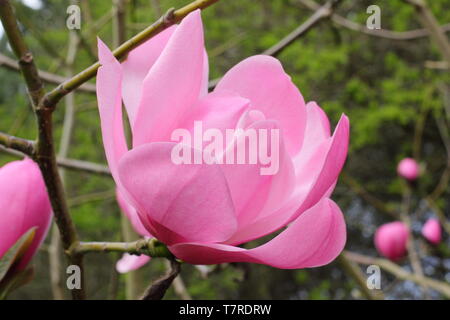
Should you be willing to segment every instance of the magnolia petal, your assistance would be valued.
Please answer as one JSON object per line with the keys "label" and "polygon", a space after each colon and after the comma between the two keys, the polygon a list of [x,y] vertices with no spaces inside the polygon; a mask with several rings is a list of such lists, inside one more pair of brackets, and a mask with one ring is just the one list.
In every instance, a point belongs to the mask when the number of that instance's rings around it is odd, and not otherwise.
{"label": "magnolia petal", "polygon": [[333,137],[329,140],[324,142],[319,152],[325,152],[324,160],[321,164],[319,160],[315,163],[312,158],[311,167],[303,168],[312,174],[316,173],[308,185],[296,183],[296,189],[292,192],[291,197],[282,207],[274,212],[259,219],[239,230],[233,237],[233,244],[244,243],[253,240],[271,233],[285,226],[330,193],[332,191],[346,158],[348,146],[349,127],[347,117],[343,116],[335,130]]}
{"label": "magnolia petal", "polygon": [[121,259],[117,261],[116,266],[116,268],[117,272],[121,273],[125,273],[136,270],[140,268],[146,264],[151,260],[151,257],[144,255],[136,256],[138,255],[131,255],[127,253],[123,255]]}
{"label": "magnolia petal", "polygon": [[289,154],[293,155],[297,154],[301,147],[306,123],[306,112],[304,99],[297,88],[292,82],[289,76],[285,73],[281,64],[278,60],[272,57],[263,55],[256,55],[248,58],[239,63],[227,72],[217,85],[214,92],[228,91],[232,91],[250,100],[253,108],[259,110],[265,115],[267,119],[273,119],[279,122],[280,126],[284,131],[284,136]]}
{"label": "magnolia petal", "polygon": [[203,132],[209,129],[218,129],[224,137],[226,136],[225,129],[234,129],[242,115],[249,106],[249,100],[235,95],[211,93],[200,99],[193,105],[192,109],[180,125],[180,128],[185,128],[194,134],[194,122],[201,122],[201,125]]}
{"label": "magnolia petal", "polygon": [[308,210],[298,218],[285,230],[276,237],[264,245],[248,250],[243,248],[220,244],[188,243],[182,243],[170,246],[171,252],[180,259],[193,264],[216,264],[228,262],[247,262],[265,264],[278,268],[293,269],[315,267],[327,264],[334,260],[343,249],[346,241],[346,232],[345,223],[342,213],[337,205],[329,199],[324,199],[315,206]]}
{"label": "magnolia petal", "polygon": [[99,109],[103,142],[107,160],[112,174],[116,182],[120,187],[117,175],[117,167],[120,159],[127,150],[126,140],[124,134],[122,114],[121,88],[122,78],[122,67],[112,53],[102,41],[98,38],[98,49],[99,59],[101,66],[98,71],[96,84],[98,105]]}
{"label": "magnolia petal", "polygon": [[[133,205],[137,210],[145,227],[150,230],[158,239],[167,244],[171,244],[183,241],[219,242],[227,240],[236,230],[236,220],[232,201],[224,175],[219,166],[214,164],[175,164],[170,157],[176,143],[161,142],[143,145],[132,150],[123,157],[119,166],[119,173],[122,184],[134,202]],[[193,154],[201,152],[194,149],[190,149]]]}
{"label": "magnolia petal", "polygon": [[135,121],[139,103],[141,99],[143,83],[144,79],[153,65],[154,65],[175,30],[177,26],[175,25],[168,28],[163,31],[131,51],[127,56],[126,60],[122,63],[123,71],[123,85],[122,89],[123,99],[132,128]]}
{"label": "magnolia petal", "polygon": [[133,146],[135,147],[146,143],[160,141],[168,141],[171,133],[177,126],[200,95],[200,89],[204,73],[204,50],[203,29],[199,9],[185,17],[172,35],[159,57],[145,78],[143,83],[141,100],[134,124]]}
{"label": "magnolia petal", "polygon": [[[222,168],[228,183],[230,189],[238,220],[239,225],[237,233],[239,234],[239,229],[251,223],[258,217],[263,216],[268,212],[272,212],[282,205],[290,196],[295,184],[295,178],[293,165],[291,159],[287,153],[284,142],[282,132],[275,121],[271,120],[262,120],[254,123],[247,127],[246,130],[236,135],[233,145],[229,146],[223,160]],[[239,149],[247,151],[247,160],[244,164],[237,161]],[[260,157],[261,152],[267,155],[271,155],[270,163],[262,163]],[[257,145],[252,146],[249,137],[250,132],[254,132],[257,139]],[[255,164],[250,163],[250,154],[255,153]],[[267,138],[265,145],[262,136],[264,131]],[[227,160],[233,157],[234,163],[227,163]],[[272,135],[276,138],[272,142]],[[229,241],[234,241],[232,237]]]}

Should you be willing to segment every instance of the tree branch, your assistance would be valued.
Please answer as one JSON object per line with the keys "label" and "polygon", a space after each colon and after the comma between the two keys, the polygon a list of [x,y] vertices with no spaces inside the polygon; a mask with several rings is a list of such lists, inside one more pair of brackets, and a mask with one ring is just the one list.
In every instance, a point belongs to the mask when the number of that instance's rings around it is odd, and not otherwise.
{"label": "tree branch", "polygon": [[68,250],[71,254],[80,255],[93,252],[102,253],[114,252],[125,253],[133,255],[139,255],[144,254],[155,258],[156,257],[174,258],[173,256],[164,244],[154,238],[149,239],[141,239],[131,242],[80,242],[76,243]]}
{"label": "tree branch", "polygon": [[345,254],[341,254],[338,258],[340,263],[348,275],[354,279],[357,284],[360,288],[363,294],[367,299],[372,300],[383,300],[384,298],[383,292],[380,290],[373,290],[369,289],[367,285],[367,281],[364,275],[359,268],[354,262],[349,260]]}
{"label": "tree branch", "polygon": [[[57,162],[58,166],[71,170],[78,171],[82,171],[86,172],[110,177],[111,175],[110,169],[105,165],[81,160],[58,157]],[[13,137],[15,139],[19,140],[20,146],[8,147],[4,146],[3,139],[9,139],[10,136],[0,132],[0,150],[11,155],[18,157],[22,157],[27,154],[28,150],[19,150],[24,142],[26,144],[30,143],[34,144],[34,142],[19,138]],[[3,138],[4,135],[7,138]]]}
{"label": "tree branch", "polygon": [[[0,0],[0,17],[6,34],[12,49],[19,60],[19,65],[25,80],[32,105],[37,118],[38,126],[38,137],[34,159],[36,160],[41,170],[47,189],[52,206],[56,222],[60,232],[64,249],[68,249],[70,246],[78,241],[76,230],[69,213],[64,191],[57,167],[54,147],[53,142],[53,131],[51,110],[42,106],[41,102],[45,94],[42,81],[39,77],[37,68],[34,63],[33,57],[28,48],[20,32],[12,6],[8,0]],[[72,295],[74,299],[85,299],[83,275],[82,271],[82,284],[81,289],[76,289],[72,290]],[[69,264],[78,265],[82,270],[82,256],[68,254]]]}
{"label": "tree branch", "polygon": [[169,271],[166,275],[159,279],[153,282],[151,286],[147,289],[141,298],[141,300],[161,300],[164,296],[166,292],[176,277],[177,277],[181,270],[181,266],[179,262],[173,259],[170,260],[171,266]]}
{"label": "tree branch", "polygon": [[111,173],[109,168],[105,165],[95,163],[81,160],[65,158],[58,158],[57,161],[58,165],[65,168],[72,170],[79,171],[83,171],[95,174],[97,174],[105,176],[111,176]]}
{"label": "tree branch", "polygon": [[342,180],[349,188],[377,210],[388,215],[392,218],[396,219],[398,218],[398,214],[387,206],[386,203],[376,197],[367,191],[365,188],[346,172],[342,172],[341,175]]}
{"label": "tree branch", "polygon": [[[69,80],[67,78],[41,70],[38,70],[38,73],[41,79],[45,82],[58,85],[63,82]],[[20,71],[20,65],[12,59],[0,53],[0,66],[3,66],[11,70],[16,71]],[[95,93],[96,91],[95,85],[88,83],[83,83],[78,89],[81,91],[89,93]]]}
{"label": "tree branch", "polygon": [[[430,34],[427,29],[419,29],[401,32],[398,32],[384,29],[374,30],[368,29],[366,26],[359,24],[347,19],[344,17],[335,13],[331,13],[331,20],[338,25],[342,26],[346,28],[354,31],[363,33],[367,35],[388,39],[393,40],[402,40],[400,41],[418,39],[428,37]],[[311,10],[316,10],[320,7],[315,1],[311,0],[299,0],[300,3]],[[450,22],[440,27],[443,32],[450,32]]]}
{"label": "tree branch", "polygon": [[450,285],[440,281],[408,272],[396,264],[388,260],[380,258],[375,258],[348,251],[344,251],[343,254],[350,260],[360,264],[369,265],[377,265],[384,270],[390,273],[398,278],[402,280],[408,280],[420,285],[424,285],[432,289],[437,291],[445,296],[445,297],[450,298]]}
{"label": "tree branch", "polygon": [[440,27],[439,23],[427,5],[426,0],[402,0],[407,3],[408,3],[414,7],[419,16],[419,18],[424,27],[428,30],[431,36],[438,47],[442,55],[447,62],[450,63],[450,45],[449,41],[447,37]]}
{"label": "tree branch", "polygon": [[333,0],[329,1],[322,6],[317,8],[313,15],[309,17],[306,21],[290,33],[280,41],[269,49],[265,50],[262,54],[274,56],[278,55],[287,47],[297,39],[302,36],[307,34],[307,32],[313,28],[317,24],[324,19],[329,17],[332,13],[334,8],[339,2],[339,0]]}
{"label": "tree branch", "polygon": [[[281,40],[277,43],[260,54],[275,56],[279,55],[280,53],[296,40],[301,37],[305,35],[316,25],[321,21],[326,18],[330,16],[334,8],[339,2],[341,0],[330,0],[322,6],[317,8],[313,15],[312,15],[303,23],[287,35]],[[208,86],[209,90],[213,90],[221,78],[210,80]]]}
{"label": "tree branch", "polygon": [[[219,1],[220,0],[197,0],[177,10],[170,10],[156,22],[124,43],[112,52],[117,59],[124,59],[130,51],[157,34],[180,21],[191,12],[197,9],[203,9]],[[95,76],[97,71],[100,66],[99,62],[97,62],[75,76],[61,84],[46,95],[42,101],[42,105],[47,109],[54,109],[59,100],[67,94],[79,87],[79,86]]]}
{"label": "tree branch", "polygon": [[35,142],[21,138],[16,137],[2,132],[0,132],[0,145],[4,146],[6,148],[13,149],[19,151],[24,154],[32,158],[34,157],[35,151]]}

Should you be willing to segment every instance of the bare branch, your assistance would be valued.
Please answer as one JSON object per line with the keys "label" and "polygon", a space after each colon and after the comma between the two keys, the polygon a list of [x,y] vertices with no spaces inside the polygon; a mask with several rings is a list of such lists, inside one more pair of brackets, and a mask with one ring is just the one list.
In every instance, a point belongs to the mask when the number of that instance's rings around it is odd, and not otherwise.
{"label": "bare branch", "polygon": [[[322,6],[317,8],[313,15],[312,15],[303,23],[277,43],[262,53],[266,55],[276,56],[279,54],[297,39],[303,36],[321,21],[326,18],[330,17],[331,14],[334,8],[339,2],[341,0],[330,0]],[[221,78],[210,80],[208,86],[209,90],[214,89],[216,85],[217,85]]]}
{"label": "bare branch", "polygon": [[[70,170],[77,171],[82,171],[90,173],[95,174],[111,177],[111,173],[108,166],[87,161],[80,160],[67,158],[57,158],[57,165]],[[15,148],[5,146],[4,142],[2,140],[6,139],[10,139],[10,136],[0,132],[0,150],[13,156],[20,158],[27,154],[33,150],[27,150],[32,147],[26,145],[35,143],[32,141],[14,137],[13,140],[18,139],[18,143],[22,145],[18,146],[13,147]],[[18,150],[24,146],[25,150]]]}
{"label": "bare branch", "polygon": [[411,273],[405,270],[398,265],[388,260],[380,258],[375,258],[348,251],[344,251],[343,254],[350,260],[360,264],[369,265],[377,265],[384,270],[390,273],[398,278],[402,280],[408,280],[420,285],[424,285],[432,289],[437,291],[442,294],[448,298],[450,298],[450,286],[446,283],[437,280]]}
{"label": "bare branch", "polygon": [[68,249],[72,254],[81,255],[94,252],[101,253],[115,252],[126,253],[134,255],[139,255],[144,254],[153,257],[158,257],[173,258],[173,256],[164,244],[153,238],[149,239],[141,239],[131,242],[81,242],[75,243],[72,247]]}
{"label": "bare branch", "polygon": [[402,0],[413,6],[418,14],[420,20],[423,25],[429,32],[434,41],[438,47],[442,55],[447,62],[450,63],[450,43],[447,37],[440,27],[440,26],[436,18],[431,11],[427,4],[425,0]]}
{"label": "bare branch", "polygon": [[395,211],[390,209],[386,204],[386,203],[376,197],[366,190],[365,188],[346,172],[342,172],[341,175],[342,180],[349,188],[377,210],[388,215],[392,218],[397,219],[399,215]]}
{"label": "bare branch", "polygon": [[383,292],[380,290],[375,291],[368,288],[367,285],[367,281],[364,275],[359,268],[354,262],[349,260],[345,254],[341,254],[338,258],[340,263],[348,275],[354,279],[357,284],[360,288],[363,294],[367,299],[372,300],[383,300],[384,298]]}
{"label": "bare branch", "polygon": [[[63,82],[68,80],[67,78],[54,74],[45,71],[39,70],[38,73],[40,77],[43,81],[48,83],[57,85]],[[11,70],[16,71],[20,71],[19,64],[12,59],[0,53],[0,66],[3,66]],[[78,89],[85,92],[91,93],[95,93],[96,91],[95,85],[88,83],[83,83]]]}
{"label": "bare branch", "polygon": [[166,275],[159,279],[153,282],[151,286],[147,289],[141,298],[141,300],[161,300],[164,296],[166,292],[174,280],[180,272],[181,268],[180,263],[173,259],[169,262],[171,262],[171,267],[170,271]]}
{"label": "bare branch", "polygon": [[[77,242],[78,238],[76,230],[70,216],[61,179],[57,167],[53,139],[53,132],[51,111],[40,104],[45,93],[43,88],[43,84],[38,74],[38,70],[34,62],[33,57],[28,48],[20,32],[12,6],[8,0],[0,0],[0,17],[7,36],[12,49],[19,61],[19,65],[28,88],[28,92],[35,112],[38,124],[38,138],[34,158],[40,167],[47,189],[55,217],[61,236],[64,249],[68,249],[72,244]],[[72,290],[72,295],[74,299],[84,299],[85,297],[83,278],[82,276],[82,288],[78,289]],[[82,256],[78,255],[68,255],[69,263],[77,265],[82,269]]]}
{"label": "bare branch", "polygon": [[329,17],[332,13],[334,8],[339,1],[333,0],[335,1],[329,1],[324,5],[318,8],[317,9],[312,16],[311,16],[302,24],[290,33],[280,41],[276,44],[262,53],[266,55],[276,56],[297,39],[302,36],[306,35],[309,30],[310,30],[317,24],[324,19]]}
{"label": "bare branch", "polygon": [[83,171],[91,173],[96,174],[107,176],[111,176],[111,173],[108,167],[105,165],[95,163],[81,160],[65,158],[58,158],[57,161],[58,165],[65,168],[72,170],[79,171]]}
{"label": "bare branch", "polygon": [[[129,52],[144,42],[167,28],[180,21],[191,12],[199,9],[203,9],[219,1],[220,0],[197,0],[177,10],[170,10],[156,22],[124,43],[112,52],[117,59],[124,59]],[[50,109],[54,109],[58,101],[67,94],[79,87],[79,86],[95,76],[97,71],[100,66],[99,62],[97,62],[51,91],[46,95],[42,102],[44,107]]]}
{"label": "bare branch", "polygon": [[425,67],[431,69],[444,70],[448,70],[450,65],[448,62],[444,61],[425,61]]}
{"label": "bare branch", "polygon": [[5,133],[0,132],[0,145],[4,146],[5,148],[12,149],[19,151],[24,154],[32,158],[34,157],[35,151],[35,142],[21,138],[16,137]]}
{"label": "bare branch", "polygon": [[[401,40],[399,41],[413,40],[428,37],[429,33],[427,29],[419,29],[401,32],[398,32],[385,29],[373,30],[367,28],[366,26],[359,24],[347,19],[346,18],[335,13],[331,13],[331,20],[338,25],[342,26],[346,28],[354,31],[363,33],[370,36],[378,37],[393,40]],[[320,7],[315,1],[311,0],[299,0],[300,3],[311,10],[316,10]],[[450,32],[450,23],[447,24],[440,27],[443,32]]]}

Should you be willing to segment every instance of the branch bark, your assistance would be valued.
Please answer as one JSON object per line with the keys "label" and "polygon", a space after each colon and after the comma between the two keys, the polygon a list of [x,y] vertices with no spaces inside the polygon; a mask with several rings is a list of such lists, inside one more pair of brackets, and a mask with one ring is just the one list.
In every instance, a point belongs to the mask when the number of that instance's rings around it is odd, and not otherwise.
{"label": "branch bark", "polygon": [[[20,138],[10,136],[0,132],[0,151],[2,151],[16,157],[22,157],[25,155],[33,156],[33,146],[34,142]],[[105,165],[82,160],[58,157],[57,162],[58,166],[71,170],[77,171],[81,171],[110,177],[111,175],[110,169]],[[14,146],[6,147],[5,145],[10,145],[10,142],[4,142],[11,139],[14,140]],[[23,148],[23,151],[19,150]]]}
{"label": "branch bark", "polygon": [[408,280],[420,285],[424,285],[440,293],[446,297],[450,299],[450,286],[446,283],[437,280],[411,273],[405,270],[396,264],[388,260],[380,258],[375,258],[348,251],[344,251],[343,254],[350,260],[360,264],[369,265],[377,265],[384,270],[390,273],[398,278],[402,280]]}
{"label": "branch bark", "polygon": [[131,242],[79,242],[74,244],[69,250],[72,254],[78,255],[82,255],[93,252],[102,253],[115,252],[126,253],[134,255],[139,255],[144,254],[153,257],[158,257],[173,258],[173,256],[164,244],[153,238],[149,239],[141,239]]}
{"label": "branch bark", "polygon": [[179,274],[181,270],[181,266],[179,262],[173,259],[170,260],[171,266],[169,271],[166,275],[159,279],[153,282],[151,286],[145,291],[141,299],[142,300],[161,300],[164,296],[166,292],[174,280]]}
{"label": "branch bark", "polygon": [[313,15],[308,18],[305,22],[298,27],[276,44],[262,53],[266,55],[277,56],[287,47],[297,39],[302,36],[307,34],[313,27],[324,19],[330,17],[332,13],[334,8],[339,2],[339,0],[333,0],[329,1],[322,6],[317,8]]}
{"label": "branch bark", "polygon": [[425,0],[402,0],[413,6],[418,14],[420,20],[423,25],[428,31],[434,41],[438,47],[442,55],[447,62],[450,63],[450,43],[447,37],[440,27],[439,23],[428,6]]}
{"label": "branch bark", "polygon": [[[70,216],[61,179],[57,167],[53,139],[52,115],[51,110],[42,106],[41,102],[45,94],[42,82],[38,74],[38,70],[34,62],[33,57],[26,44],[20,32],[12,6],[8,0],[0,0],[0,17],[6,34],[12,49],[19,61],[19,65],[26,83],[31,102],[38,122],[38,137],[34,157],[40,168],[45,182],[54,213],[55,219],[61,235],[64,249],[68,249],[72,244],[77,242],[78,238],[75,227]],[[82,271],[81,288],[72,290],[72,295],[74,299],[85,299],[83,275]],[[83,271],[82,256],[67,254],[69,263],[73,265],[78,265]]]}
{"label": "branch bark", "polygon": [[[296,40],[301,37],[305,35],[315,26],[321,21],[326,18],[330,17],[332,13],[334,8],[341,0],[330,0],[322,6],[317,8],[313,15],[312,15],[303,23],[287,35],[281,40],[277,43],[263,52],[262,54],[266,55],[277,56],[285,49]],[[213,90],[221,78],[217,78],[210,81],[208,85],[209,90]]]}
{"label": "branch bark", "polygon": [[[122,44],[122,45],[113,51],[115,57],[121,60],[126,58],[126,56],[130,51],[157,34],[180,21],[191,12],[199,9],[203,9],[219,1],[220,0],[197,0],[177,10],[171,9],[157,21],[147,28]],[[100,66],[99,62],[97,62],[65,82],[61,84],[46,95],[42,101],[42,105],[47,109],[51,110],[55,108],[57,103],[66,95],[77,88],[82,84],[86,82],[95,76],[97,71]]]}
{"label": "branch bark", "polygon": [[341,254],[338,258],[340,263],[348,275],[354,279],[356,283],[360,288],[363,294],[367,299],[372,300],[384,300],[384,293],[380,290],[373,290],[369,289],[367,285],[367,281],[364,275],[359,268],[354,262],[349,260],[345,254]]}
{"label": "branch bark", "polygon": [[[398,40],[402,41],[413,40],[428,37],[430,34],[427,29],[419,29],[401,32],[398,32],[384,29],[374,30],[368,29],[366,26],[359,24],[347,19],[344,17],[335,13],[331,13],[331,20],[338,25],[342,26],[346,28],[354,31],[363,33],[367,35],[393,40]],[[311,0],[299,0],[300,3],[311,10],[317,10],[320,6],[315,1]],[[443,32],[450,32],[450,22],[440,27]]]}
{"label": "branch bark", "polygon": [[36,142],[17,137],[1,132],[0,133],[0,145],[4,146],[6,148],[13,149],[19,151],[24,154],[32,158],[34,157],[35,149],[35,143]]}
{"label": "branch bark", "polygon": [[[51,235],[51,239],[48,252],[49,252],[49,267],[52,292],[54,299],[58,300],[62,300],[64,297],[61,275],[61,244],[59,231],[53,224]],[[58,154],[59,157],[67,157],[72,136],[74,122],[75,108],[75,101],[74,92],[65,97],[65,107],[63,128],[60,143],[60,148]],[[73,72],[73,66],[78,48],[79,40],[77,33],[73,31],[69,31],[68,50],[64,65],[66,66],[66,75],[71,76]],[[61,179],[65,185],[65,173],[64,168],[60,168]]]}
{"label": "branch bark", "polygon": [[[59,85],[59,84],[68,80],[68,78],[41,70],[38,70],[38,73],[41,79],[46,83]],[[16,71],[20,71],[20,67],[18,63],[12,59],[7,56],[0,53],[0,66],[3,66],[11,70]],[[78,89],[81,91],[89,93],[95,93],[96,91],[95,85],[88,83],[83,83]]]}

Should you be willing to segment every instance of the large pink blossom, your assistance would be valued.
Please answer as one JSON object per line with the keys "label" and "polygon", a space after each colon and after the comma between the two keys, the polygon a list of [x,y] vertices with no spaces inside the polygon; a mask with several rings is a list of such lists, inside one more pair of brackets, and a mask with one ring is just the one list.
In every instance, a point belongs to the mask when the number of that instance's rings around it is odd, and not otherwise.
{"label": "large pink blossom", "polygon": [[33,227],[37,228],[32,242],[25,253],[14,267],[17,271],[25,268],[35,253],[45,237],[51,220],[51,208],[42,176],[38,167],[31,159],[26,159],[19,161],[14,161],[7,164],[0,168],[0,258],[28,231]]}
{"label": "large pink blossom", "polygon": [[[282,67],[278,60],[270,56],[258,55],[244,60],[227,72],[212,93],[208,93],[208,62],[204,44],[202,23],[199,10],[187,16],[179,25],[170,27],[132,51],[123,63],[119,63],[106,46],[100,40],[98,45],[100,64],[97,76],[97,93],[105,152],[113,176],[128,212],[135,212],[146,231],[167,245],[173,254],[184,261],[195,264],[214,264],[226,262],[248,262],[265,264],[280,268],[301,268],[319,266],[331,262],[343,249],[346,239],[346,229],[342,213],[336,204],[328,198],[332,192],[347,156],[349,133],[349,121],[343,114],[332,136],[328,119],[320,107],[314,102],[305,103],[302,96]],[[219,130],[242,128],[280,129],[279,171],[272,175],[260,175],[261,164],[175,164],[171,159],[171,152],[176,143],[170,140],[172,132],[180,127],[191,131],[196,120],[201,120],[204,128],[215,128]],[[251,249],[243,249],[239,245],[283,229],[288,227],[264,245]],[[132,149],[128,150],[123,131],[122,100],[126,109],[132,131]],[[192,148],[194,156],[202,151]]]}

